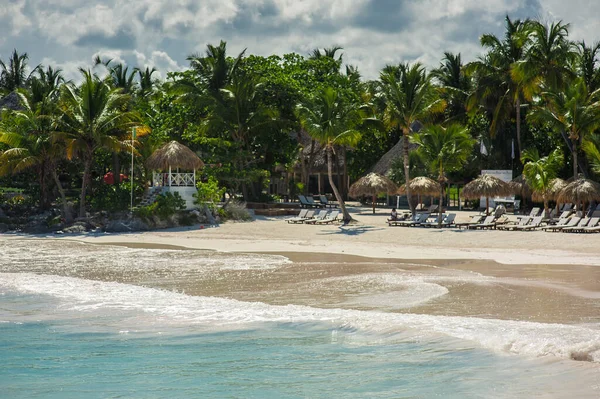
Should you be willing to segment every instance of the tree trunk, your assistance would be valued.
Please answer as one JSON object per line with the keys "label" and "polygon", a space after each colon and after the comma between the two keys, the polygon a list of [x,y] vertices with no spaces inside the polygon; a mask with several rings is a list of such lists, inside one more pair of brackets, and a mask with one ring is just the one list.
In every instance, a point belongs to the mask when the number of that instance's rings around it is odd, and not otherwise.
{"label": "tree trunk", "polygon": [[49,208],[47,191],[46,176],[46,166],[44,161],[40,166],[38,171],[39,175],[40,193],[40,208],[43,212]]}
{"label": "tree trunk", "polygon": [[545,218],[550,218],[550,214],[548,201],[544,196],[544,206]]}
{"label": "tree trunk", "polygon": [[408,130],[404,130],[402,139],[403,141],[403,162],[405,178],[405,186],[406,190],[405,190],[409,207],[412,215],[414,215],[415,211],[414,207],[412,203],[411,195],[409,185],[410,177],[410,173],[409,169],[410,165],[409,160],[409,134]]}
{"label": "tree trunk", "polygon": [[578,173],[578,159],[577,148],[577,144],[576,140],[572,140],[572,147],[573,161],[574,179],[577,179]]}
{"label": "tree trunk", "polygon": [[113,177],[114,179],[112,184],[118,187],[120,184],[120,161],[118,153],[114,152],[112,154],[112,160],[113,166],[112,164],[113,173]]}
{"label": "tree trunk", "polygon": [[520,105],[521,107],[520,98],[517,97],[516,102],[516,131],[518,147],[518,154],[515,154],[516,160],[517,158],[520,163],[520,155],[522,151],[521,142],[521,112]]}
{"label": "tree trunk", "polygon": [[489,197],[486,197],[486,216],[489,216]]}
{"label": "tree trunk", "polygon": [[328,144],[327,149],[327,157],[328,175],[329,181],[337,201],[338,201],[340,208],[342,212],[344,224],[348,224],[352,219],[346,208],[344,201],[340,194],[338,189],[333,180],[333,171],[332,152],[332,148]]}
{"label": "tree trunk", "polygon": [[376,202],[376,195],[373,195],[372,198],[372,208],[373,214],[375,214]]}
{"label": "tree trunk", "polygon": [[70,212],[69,211],[66,196],[57,174],[55,170],[52,170],[52,173],[53,179],[56,185],[60,195],[62,203],[63,213],[63,218],[65,219],[66,223],[70,223],[72,220],[72,216]]}
{"label": "tree trunk", "polygon": [[84,171],[80,196],[80,204],[79,217],[86,217],[86,206],[85,208],[86,192],[87,188],[91,169],[92,160],[93,159],[89,158],[84,161]]}
{"label": "tree trunk", "polygon": [[442,228],[441,227],[442,221],[442,212],[443,206],[442,208],[443,202],[444,189],[443,185],[444,183],[442,179],[440,179],[440,193],[439,200],[438,219],[438,227]]}

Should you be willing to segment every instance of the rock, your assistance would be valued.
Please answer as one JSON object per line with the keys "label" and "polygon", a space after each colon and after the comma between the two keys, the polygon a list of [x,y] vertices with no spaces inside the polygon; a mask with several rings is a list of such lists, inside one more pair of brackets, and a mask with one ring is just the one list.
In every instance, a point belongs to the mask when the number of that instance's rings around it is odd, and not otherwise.
{"label": "rock", "polygon": [[149,230],[148,225],[142,221],[138,219],[134,219],[132,220],[115,220],[108,222],[104,228],[104,231],[109,232],[124,232],[141,231],[145,231]]}
{"label": "rock", "polygon": [[69,233],[74,234],[72,233],[78,234],[85,233],[87,230],[85,226],[79,224],[75,224],[75,225],[70,226],[63,229],[64,234],[65,233]]}

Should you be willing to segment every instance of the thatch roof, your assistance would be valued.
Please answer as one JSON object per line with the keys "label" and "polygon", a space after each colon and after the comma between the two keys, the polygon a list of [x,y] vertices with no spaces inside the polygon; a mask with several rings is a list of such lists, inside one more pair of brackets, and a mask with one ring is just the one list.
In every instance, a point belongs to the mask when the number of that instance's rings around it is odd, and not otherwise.
{"label": "thatch roof", "polygon": [[366,195],[373,196],[383,193],[387,193],[392,194],[396,192],[397,186],[388,178],[379,174],[374,173],[370,173],[361,178],[350,187],[349,194],[350,196],[355,198]]}
{"label": "thatch roof", "polygon": [[[546,194],[547,200],[557,200],[558,196],[562,189],[563,189],[567,186],[568,182],[560,178],[556,178],[551,180],[548,188]],[[540,202],[544,201],[542,193],[534,192],[532,194],[532,200]]]}
{"label": "thatch roof", "polygon": [[566,185],[558,194],[558,201],[563,203],[568,202],[580,203],[581,202],[590,202],[594,200],[600,200],[600,184],[584,178],[579,178]]}
{"label": "thatch roof", "polygon": [[[414,178],[410,180],[408,184],[411,194],[424,195],[436,195],[440,193],[441,188],[439,183],[432,179],[424,176],[420,176]],[[406,194],[406,183],[398,189],[398,194]]]}
{"label": "thatch roof", "polygon": [[483,175],[466,184],[462,192],[461,193],[464,198],[470,199],[474,199],[482,197],[492,197],[509,195],[511,191],[507,183],[491,175]]}
{"label": "thatch roof", "polygon": [[22,110],[23,108],[20,101],[19,95],[15,92],[12,92],[6,96],[5,97],[0,99],[0,110],[4,109],[15,110]]}
{"label": "thatch roof", "polygon": [[166,170],[170,168],[179,168],[189,170],[193,170],[203,168],[204,164],[200,158],[192,151],[187,147],[175,141],[172,141],[163,145],[150,156],[146,162],[146,166],[150,169],[157,170]]}
{"label": "thatch roof", "polygon": [[[300,131],[296,136],[298,143],[302,146],[302,150],[300,152],[299,157],[303,158],[305,162],[311,161],[311,173],[327,173],[327,157],[325,148],[318,142],[313,140],[306,131]],[[339,148],[335,148],[335,153],[333,161],[334,167],[338,164],[342,167],[345,163],[344,152],[339,150]],[[295,169],[300,170],[302,163],[298,158],[298,162],[294,165]]]}
{"label": "thatch roof", "polygon": [[512,194],[516,194],[520,195],[524,197],[528,197],[532,195],[532,191],[530,187],[525,179],[523,175],[520,175],[508,183],[510,189]]}
{"label": "thatch roof", "polygon": [[[403,142],[404,136],[400,140],[371,167],[370,172],[377,173],[381,175],[387,176],[391,171],[393,162],[398,159],[403,159]],[[409,151],[412,151],[419,146],[413,143],[409,143]]]}

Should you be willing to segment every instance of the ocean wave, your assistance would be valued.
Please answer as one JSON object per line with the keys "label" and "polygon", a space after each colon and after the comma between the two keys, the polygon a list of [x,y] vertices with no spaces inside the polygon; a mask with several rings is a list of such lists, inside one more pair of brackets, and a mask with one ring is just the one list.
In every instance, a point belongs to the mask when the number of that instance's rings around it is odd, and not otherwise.
{"label": "ocean wave", "polygon": [[102,282],[69,277],[64,277],[26,273],[0,273],[0,292],[15,292],[31,295],[48,295],[58,300],[61,311],[78,312],[89,312],[100,311],[107,315],[116,314],[115,310],[141,312],[149,325],[157,326],[163,323],[178,325],[224,328],[237,328],[247,324],[264,322],[293,323],[324,322],[339,328],[351,328],[371,333],[384,334],[404,333],[427,334],[433,337],[442,335],[469,341],[494,351],[540,357],[545,356],[585,361],[600,362],[600,330],[597,325],[571,325],[448,316],[439,316],[339,309],[325,309],[295,305],[278,306],[255,302],[246,302],[223,298],[190,296],[186,294],[113,282]]}

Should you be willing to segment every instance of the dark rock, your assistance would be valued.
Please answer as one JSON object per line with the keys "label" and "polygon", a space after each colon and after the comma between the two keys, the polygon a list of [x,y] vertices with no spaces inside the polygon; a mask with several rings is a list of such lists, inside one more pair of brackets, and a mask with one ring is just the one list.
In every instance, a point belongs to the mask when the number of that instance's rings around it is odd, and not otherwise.
{"label": "dark rock", "polygon": [[69,233],[73,234],[74,233],[78,234],[85,233],[87,230],[85,226],[84,225],[76,224],[71,226],[70,226],[63,229],[61,230],[65,233]]}

